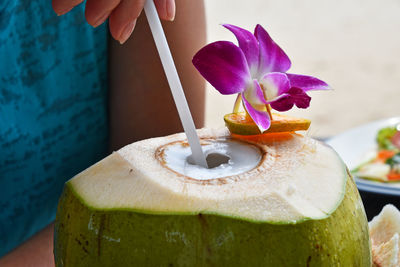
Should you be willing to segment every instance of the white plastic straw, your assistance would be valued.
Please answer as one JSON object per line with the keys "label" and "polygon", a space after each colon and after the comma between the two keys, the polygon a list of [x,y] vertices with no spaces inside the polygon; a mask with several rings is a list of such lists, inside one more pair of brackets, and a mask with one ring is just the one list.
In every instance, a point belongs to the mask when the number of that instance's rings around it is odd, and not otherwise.
{"label": "white plastic straw", "polygon": [[181,83],[172,57],[164,32],[153,0],[147,0],[144,6],[144,8],[151,31],[168,81],[178,112],[182,124],[190,146],[192,153],[192,157],[195,163],[206,168],[208,167],[206,159],[201,147],[200,143],[190,111],[187,103]]}

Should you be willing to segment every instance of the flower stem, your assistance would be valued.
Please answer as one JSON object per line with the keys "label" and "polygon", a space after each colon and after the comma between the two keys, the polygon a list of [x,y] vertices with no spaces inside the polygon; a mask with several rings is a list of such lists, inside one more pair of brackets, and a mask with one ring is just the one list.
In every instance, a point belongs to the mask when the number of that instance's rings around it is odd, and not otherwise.
{"label": "flower stem", "polygon": [[270,105],[268,104],[266,104],[266,108],[272,122],[273,119]]}
{"label": "flower stem", "polygon": [[234,106],[233,113],[238,113],[240,106],[242,98],[240,93],[239,93],[235,101]]}
{"label": "flower stem", "polygon": [[246,121],[253,121],[253,120],[247,111],[246,109],[245,112],[245,117]]}
{"label": "flower stem", "polygon": [[[273,120],[271,109],[270,105],[268,104],[264,105],[266,106],[266,109],[270,117],[271,121]],[[268,101],[267,96],[266,96],[264,88],[262,84],[260,84],[260,86],[261,88],[264,93],[264,97],[266,101]]]}

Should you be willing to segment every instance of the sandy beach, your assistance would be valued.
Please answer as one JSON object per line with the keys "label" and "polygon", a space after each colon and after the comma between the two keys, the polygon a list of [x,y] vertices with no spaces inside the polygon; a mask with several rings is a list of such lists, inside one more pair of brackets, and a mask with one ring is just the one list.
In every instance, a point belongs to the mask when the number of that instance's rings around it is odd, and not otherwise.
{"label": "sandy beach", "polygon": [[[312,99],[310,108],[306,110],[294,109],[286,113],[312,119],[310,135],[320,137],[332,136],[355,126],[379,119],[400,115],[400,0],[387,0],[383,2],[370,0],[328,1],[307,0],[303,1],[287,0],[276,1],[266,0],[251,0],[247,1],[231,0],[206,0],[208,41],[227,40],[235,41],[232,34],[219,25],[223,23],[231,23],[252,31],[257,23],[265,27],[272,37],[285,51],[292,61],[291,73],[313,75],[327,82],[334,90],[327,92],[311,92]],[[207,98],[206,126],[213,127],[223,126],[223,115],[232,111],[235,96],[222,96],[208,84]]]}

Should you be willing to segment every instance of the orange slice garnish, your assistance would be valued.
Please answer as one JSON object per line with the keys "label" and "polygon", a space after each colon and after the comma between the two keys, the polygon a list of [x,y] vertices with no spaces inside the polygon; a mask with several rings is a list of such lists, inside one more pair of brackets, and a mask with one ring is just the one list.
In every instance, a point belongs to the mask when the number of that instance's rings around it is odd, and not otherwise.
{"label": "orange slice garnish", "polygon": [[[232,113],[224,115],[224,120],[229,131],[234,134],[243,135],[256,135],[261,134],[260,130],[251,118],[244,112],[239,113]],[[284,115],[272,113],[272,118],[271,125],[269,129],[263,132],[263,133],[295,132],[293,131],[307,130],[312,122],[306,119],[292,117]]]}

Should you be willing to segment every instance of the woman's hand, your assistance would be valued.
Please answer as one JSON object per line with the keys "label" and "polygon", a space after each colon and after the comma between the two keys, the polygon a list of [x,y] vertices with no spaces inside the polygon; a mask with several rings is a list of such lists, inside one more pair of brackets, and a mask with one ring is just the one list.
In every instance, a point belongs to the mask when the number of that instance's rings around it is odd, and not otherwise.
{"label": "woman's hand", "polygon": [[[109,17],[109,27],[112,36],[122,44],[129,38],[135,26],[137,18],[138,18],[144,6],[145,0],[86,0],[85,16],[88,23],[94,27],[101,25]],[[175,0],[154,0],[159,15],[161,19],[172,21],[175,16]],[[53,9],[59,16],[67,13],[74,7],[84,1],[82,0],[52,0]]]}

